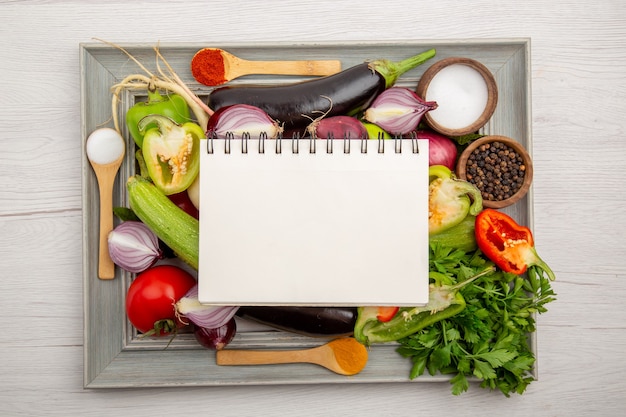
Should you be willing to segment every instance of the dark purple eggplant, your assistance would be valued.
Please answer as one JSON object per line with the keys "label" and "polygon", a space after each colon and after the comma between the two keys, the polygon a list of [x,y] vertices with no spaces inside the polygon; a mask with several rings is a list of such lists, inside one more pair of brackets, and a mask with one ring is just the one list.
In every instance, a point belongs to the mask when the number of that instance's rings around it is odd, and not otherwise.
{"label": "dark purple eggplant", "polygon": [[246,85],[221,87],[214,90],[208,96],[208,106],[214,110],[233,104],[247,104],[261,108],[272,118],[283,124],[284,129],[291,129],[305,126],[322,116],[353,115],[366,108],[378,94],[395,84],[399,76],[435,56],[435,49],[430,50],[398,62],[381,59],[354,66],[332,75],[302,82],[284,85],[266,86],[256,86]]}
{"label": "dark purple eggplant", "polygon": [[258,322],[280,330],[313,337],[332,337],[347,336],[352,335],[357,316],[357,307],[327,307],[297,306],[241,306],[236,314],[242,318]]}

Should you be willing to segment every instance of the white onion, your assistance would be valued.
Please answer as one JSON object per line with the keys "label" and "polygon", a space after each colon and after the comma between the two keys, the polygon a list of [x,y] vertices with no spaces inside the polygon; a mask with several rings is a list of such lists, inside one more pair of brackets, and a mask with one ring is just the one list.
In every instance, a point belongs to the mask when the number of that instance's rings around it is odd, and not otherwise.
{"label": "white onion", "polygon": [[162,252],[159,247],[159,242],[155,233],[143,223],[138,221],[124,221],[108,234],[108,245],[110,257],[116,265],[130,272],[138,273],[147,269],[162,257]]}
{"label": "white onion", "polygon": [[189,198],[196,209],[200,210],[200,175],[197,175],[195,180],[193,182],[187,189],[187,193],[189,197]]}
{"label": "white onion", "polygon": [[437,108],[436,102],[427,102],[423,100],[413,91],[407,88],[401,87],[392,87],[379,94],[368,109],[364,112],[364,119],[369,122],[377,125],[386,131],[393,135],[402,135],[410,132],[416,129],[423,115],[429,111]]}
{"label": "white onion", "polygon": [[198,289],[196,284],[175,305],[177,314],[188,319],[196,325],[208,329],[214,329],[222,326],[229,322],[229,320],[233,318],[239,307],[237,306],[218,306],[201,304],[198,299]]}

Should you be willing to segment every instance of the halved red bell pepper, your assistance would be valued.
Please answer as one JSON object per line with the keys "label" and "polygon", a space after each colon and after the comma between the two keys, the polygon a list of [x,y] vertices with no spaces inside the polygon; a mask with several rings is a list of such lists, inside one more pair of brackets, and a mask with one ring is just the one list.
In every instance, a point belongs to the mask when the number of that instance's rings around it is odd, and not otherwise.
{"label": "halved red bell pepper", "polygon": [[534,241],[532,233],[529,228],[518,224],[513,218],[502,212],[492,209],[485,209],[476,217],[475,230],[477,244],[481,251],[503,271],[519,275],[523,274],[531,266],[536,266],[547,274],[550,280],[555,280],[555,274],[551,269],[539,256],[534,246]]}

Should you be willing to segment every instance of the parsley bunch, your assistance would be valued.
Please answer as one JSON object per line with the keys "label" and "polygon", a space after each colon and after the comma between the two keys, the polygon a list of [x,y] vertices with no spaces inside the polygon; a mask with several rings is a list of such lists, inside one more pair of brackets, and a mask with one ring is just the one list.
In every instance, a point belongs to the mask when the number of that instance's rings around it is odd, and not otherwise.
{"label": "parsley bunch", "polygon": [[[546,304],[556,299],[548,278],[531,266],[525,276],[519,276],[498,270],[480,278],[460,290],[467,303],[466,309],[456,315],[438,322],[412,335],[400,340],[398,351],[402,356],[411,358],[413,364],[410,374],[411,380],[427,372],[432,375],[437,373],[454,375],[451,380],[453,395],[459,395],[469,389],[469,378],[473,377],[480,381],[480,387],[500,390],[507,398],[512,393],[522,394],[534,378],[530,372],[535,362],[535,357],[530,348],[528,335],[535,331],[535,315],[546,311]],[[467,252],[438,245],[430,245],[430,270],[447,276],[452,283],[463,281],[491,264],[479,251]]]}

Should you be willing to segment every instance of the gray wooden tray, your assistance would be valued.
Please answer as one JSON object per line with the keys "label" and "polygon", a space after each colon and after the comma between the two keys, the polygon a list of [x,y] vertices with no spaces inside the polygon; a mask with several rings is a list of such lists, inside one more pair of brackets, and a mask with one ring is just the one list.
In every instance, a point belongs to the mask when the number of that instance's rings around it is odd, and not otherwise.
{"label": "gray wooden tray", "polygon": [[[111,388],[165,386],[216,386],[223,385],[418,382],[449,381],[448,376],[425,376],[409,381],[410,361],[397,354],[395,344],[372,346],[367,367],[360,374],[350,377],[340,376],[315,365],[302,364],[238,367],[216,366],[214,352],[199,347],[192,334],[178,335],[166,349],[169,339],[140,338],[126,319],[124,308],[126,291],[133,276],[118,269],[114,280],[100,280],[97,275],[98,233],[98,189],[94,174],[83,151],[82,169],[83,189],[83,274],[84,296],[84,388]],[[481,133],[505,135],[517,139],[531,152],[531,83],[529,39],[493,39],[487,40],[432,40],[377,43],[303,43],[205,44],[160,44],[159,49],[181,78],[201,97],[211,90],[195,82],[189,70],[190,60],[199,49],[206,47],[220,47],[245,59],[340,59],[344,69],[370,59],[384,58],[398,60],[435,47],[438,53],[431,61],[407,73],[399,80],[398,85],[414,88],[426,68],[442,58],[461,56],[477,59],[491,70],[498,84],[499,99],[496,111]],[[111,86],[130,74],[142,71],[119,50],[102,43],[80,44],[82,118],[81,123],[81,146],[83,150],[87,136],[98,127],[112,127]],[[276,331],[239,331],[229,347],[264,348],[301,348],[319,345],[323,341]],[[114,206],[127,206],[125,180],[134,173],[134,154],[129,152],[117,178],[114,194]],[[125,48],[151,70],[155,70],[154,44],[123,44]],[[523,200],[505,211],[521,222],[532,227],[532,189]],[[238,79],[233,83],[299,81],[297,77],[250,76]],[[126,110],[145,95],[140,92],[124,92],[119,116],[122,121]],[[127,132],[123,132],[130,150],[134,145]],[[536,336],[531,333],[531,348],[536,352]]]}

